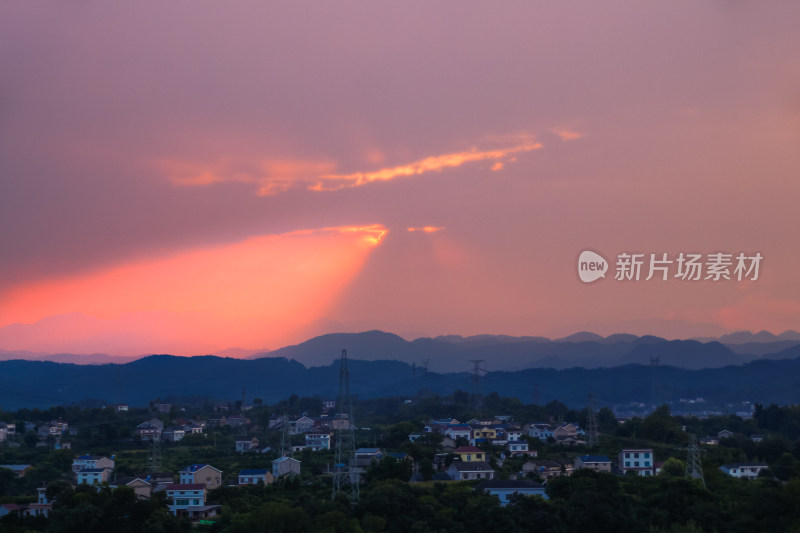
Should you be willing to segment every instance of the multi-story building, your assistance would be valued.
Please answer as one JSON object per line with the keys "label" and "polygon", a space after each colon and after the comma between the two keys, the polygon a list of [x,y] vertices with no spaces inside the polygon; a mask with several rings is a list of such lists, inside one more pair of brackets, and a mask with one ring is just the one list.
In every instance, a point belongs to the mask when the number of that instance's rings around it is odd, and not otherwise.
{"label": "multi-story building", "polygon": [[326,450],[331,448],[330,443],[331,433],[326,431],[319,431],[315,430],[305,434],[305,447],[315,451]]}
{"label": "multi-story building", "polygon": [[651,476],[656,474],[655,468],[654,457],[652,449],[623,449],[619,455],[619,468],[622,473],[635,472],[641,476]]}
{"label": "multi-story building", "polygon": [[199,483],[193,483],[189,484],[170,484],[166,488],[169,512],[176,516],[184,516],[193,520],[197,520],[210,517],[216,515],[220,506],[206,504],[206,485]]}
{"label": "multi-story building", "polygon": [[87,484],[89,485],[100,484],[104,482],[108,482],[110,478],[111,469],[107,468],[89,468],[75,472],[76,480],[77,484]]}
{"label": "multi-story building", "polygon": [[78,457],[73,460],[72,467],[72,471],[77,473],[78,472],[89,469],[101,469],[105,468],[113,470],[115,466],[115,462],[113,458],[109,458],[104,456],[98,456],[86,454]]}

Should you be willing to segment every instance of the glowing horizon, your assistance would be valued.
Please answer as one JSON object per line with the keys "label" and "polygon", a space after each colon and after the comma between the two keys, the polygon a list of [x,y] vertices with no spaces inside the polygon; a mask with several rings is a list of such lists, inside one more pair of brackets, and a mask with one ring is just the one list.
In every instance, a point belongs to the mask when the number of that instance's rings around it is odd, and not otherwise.
{"label": "glowing horizon", "polygon": [[[214,346],[214,351],[229,348],[223,339],[236,337],[244,347],[267,347],[276,336],[275,332],[283,330],[277,337],[290,338],[299,326],[319,320],[362,266],[371,249],[378,246],[389,230],[378,224],[365,226],[335,227],[294,231],[286,234],[252,237],[239,243],[182,251],[163,258],[147,259],[77,276],[44,281],[20,287],[6,294],[0,307],[0,328],[14,324],[33,324],[49,318],[79,313],[92,319],[92,327],[83,328],[73,316],[70,331],[60,331],[64,345],[80,345],[81,338],[90,337],[99,320],[111,325],[121,317],[136,318],[140,332],[173,345],[182,336],[190,346]],[[14,345],[14,339],[7,336],[3,339],[13,349],[23,349]],[[122,355],[140,353],[143,349],[135,349]],[[147,351],[160,352],[157,344]],[[146,318],[148,313],[155,317],[150,322]]]}
{"label": "glowing horizon", "polygon": [[[71,6],[9,1],[0,6],[4,105],[0,129],[0,251],[0,350],[200,353],[232,347],[273,348],[329,332],[380,329],[410,338],[446,334],[566,335],[581,331],[709,338],[740,329],[779,331],[800,328],[800,288],[795,274],[800,164],[798,114],[800,35],[794,3],[651,3],[632,9],[626,3],[512,3],[503,8],[445,0],[405,9],[374,3],[297,5],[241,1],[219,8],[207,0],[198,0],[191,6],[151,3],[159,14],[118,3]],[[755,283],[579,281],[575,258],[586,249],[610,258],[619,253],[762,253],[765,264]]]}

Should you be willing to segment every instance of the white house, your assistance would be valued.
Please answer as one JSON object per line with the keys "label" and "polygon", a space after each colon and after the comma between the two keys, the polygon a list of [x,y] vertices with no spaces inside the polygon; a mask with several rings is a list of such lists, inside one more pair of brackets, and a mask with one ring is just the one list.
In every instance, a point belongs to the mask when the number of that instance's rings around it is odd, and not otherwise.
{"label": "white house", "polygon": [[158,425],[154,424],[150,421],[145,421],[138,425],[135,430],[136,435],[140,437],[142,441],[160,440],[163,427],[159,427]]}
{"label": "white house", "polygon": [[90,468],[88,469],[84,469],[75,473],[77,484],[86,484],[91,485],[96,484],[100,484],[104,482],[108,482],[110,478],[111,469],[107,468]]}
{"label": "white house", "polygon": [[304,415],[294,421],[290,422],[291,426],[290,431],[291,434],[302,434],[312,430],[316,424],[315,420],[307,416]]}
{"label": "white house", "polygon": [[655,469],[654,458],[652,449],[623,449],[619,455],[619,468],[622,473],[635,472],[641,476],[648,476],[655,475]]}
{"label": "white house", "polygon": [[521,441],[523,433],[522,430],[516,429],[510,429],[506,431],[507,442],[512,442]]}
{"label": "white house", "polygon": [[190,484],[170,484],[166,488],[169,512],[176,516],[185,516],[193,520],[215,516],[221,506],[215,505],[206,505],[206,485],[198,483]]}
{"label": "white house", "polygon": [[529,445],[527,441],[519,440],[513,441],[509,440],[505,445],[506,449],[510,454],[515,455],[526,455],[537,456],[538,454],[535,450],[530,452]]}
{"label": "white house", "polygon": [[90,455],[86,454],[78,457],[73,460],[72,467],[72,472],[78,472],[89,469],[99,469],[106,468],[113,470],[115,466],[114,459],[103,456]]}
{"label": "white house", "polygon": [[48,498],[46,494],[46,487],[37,488],[37,502],[28,505],[24,512],[25,516],[42,516],[47,517],[52,510],[53,504]]}
{"label": "white house", "polygon": [[534,423],[536,424],[531,424],[528,431],[528,435],[541,441],[546,441],[549,437],[553,437],[554,428],[548,424],[542,423]]}
{"label": "white house", "polygon": [[331,448],[330,442],[331,436],[330,432],[318,431],[312,431],[305,434],[305,447],[315,451],[326,450]]}
{"label": "white house", "polygon": [[237,453],[253,452],[257,452],[259,448],[259,439],[255,437],[243,437],[235,441],[235,449]]}
{"label": "white house", "polygon": [[472,435],[472,428],[465,424],[457,424],[453,425],[448,425],[445,429],[443,434],[456,441],[459,437],[469,441]]}
{"label": "white house", "polygon": [[204,430],[204,423],[192,422],[188,422],[190,423],[184,425],[183,428],[185,434],[202,434]]}
{"label": "white house", "polygon": [[495,472],[487,462],[483,461],[472,461],[468,462],[454,461],[447,470],[447,473],[452,480],[457,481],[485,479],[487,480],[494,479]]}
{"label": "white house", "polygon": [[761,471],[767,468],[767,465],[763,463],[733,463],[731,464],[725,464],[719,467],[722,472],[732,477],[750,479],[755,479]]}

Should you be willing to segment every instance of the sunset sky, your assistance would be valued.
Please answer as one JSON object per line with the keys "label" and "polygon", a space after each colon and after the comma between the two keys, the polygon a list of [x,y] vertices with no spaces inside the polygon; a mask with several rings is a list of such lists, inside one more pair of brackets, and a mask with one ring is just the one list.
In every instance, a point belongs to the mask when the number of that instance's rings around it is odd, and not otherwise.
{"label": "sunset sky", "polygon": [[[793,0],[764,3],[729,1],[688,2],[281,2],[188,0],[171,2],[4,2],[0,10],[0,349],[45,352],[194,355],[237,347],[248,350],[273,349],[324,333],[382,329],[409,338],[447,334],[567,335],[577,331],[647,333],[671,338],[720,335],[734,330],[800,330],[800,207],[800,4]],[[614,280],[619,253],[667,254],[672,260],[682,253],[763,255],[758,280],[681,280]],[[576,263],[583,250],[596,251],[611,263],[605,279],[583,284]]]}

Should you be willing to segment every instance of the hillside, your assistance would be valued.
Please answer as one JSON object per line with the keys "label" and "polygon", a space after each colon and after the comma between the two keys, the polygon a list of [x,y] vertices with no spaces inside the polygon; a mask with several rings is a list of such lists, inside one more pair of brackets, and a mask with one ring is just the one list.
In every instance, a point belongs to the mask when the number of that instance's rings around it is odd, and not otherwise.
{"label": "hillside", "polygon": [[[74,403],[90,400],[100,404],[127,403],[140,406],[157,398],[192,398],[206,401],[240,399],[244,388],[247,399],[260,397],[274,403],[293,394],[335,398],[338,391],[339,376],[337,359],[325,366],[308,367],[285,358],[264,358],[249,360],[203,356],[190,358],[156,355],[125,364],[81,365],[19,360],[0,362],[0,407],[6,410]],[[644,363],[594,369],[581,368],[561,369],[534,367],[518,371],[491,371],[485,374],[483,393],[497,392],[530,403],[536,383],[541,404],[556,399],[572,406],[585,406],[587,394],[593,393],[602,405],[612,405],[650,401],[652,376],[647,351],[642,348]],[[792,348],[785,355],[795,357],[756,361],[740,365],[694,370],[661,365],[658,370],[663,400],[704,397],[708,402],[731,403],[745,401],[786,404],[796,402],[800,381],[800,349]],[[421,388],[444,395],[459,389],[472,390],[472,376],[468,373],[446,373],[426,372],[399,361],[366,361],[350,360],[351,393],[361,398],[413,395]]]}

